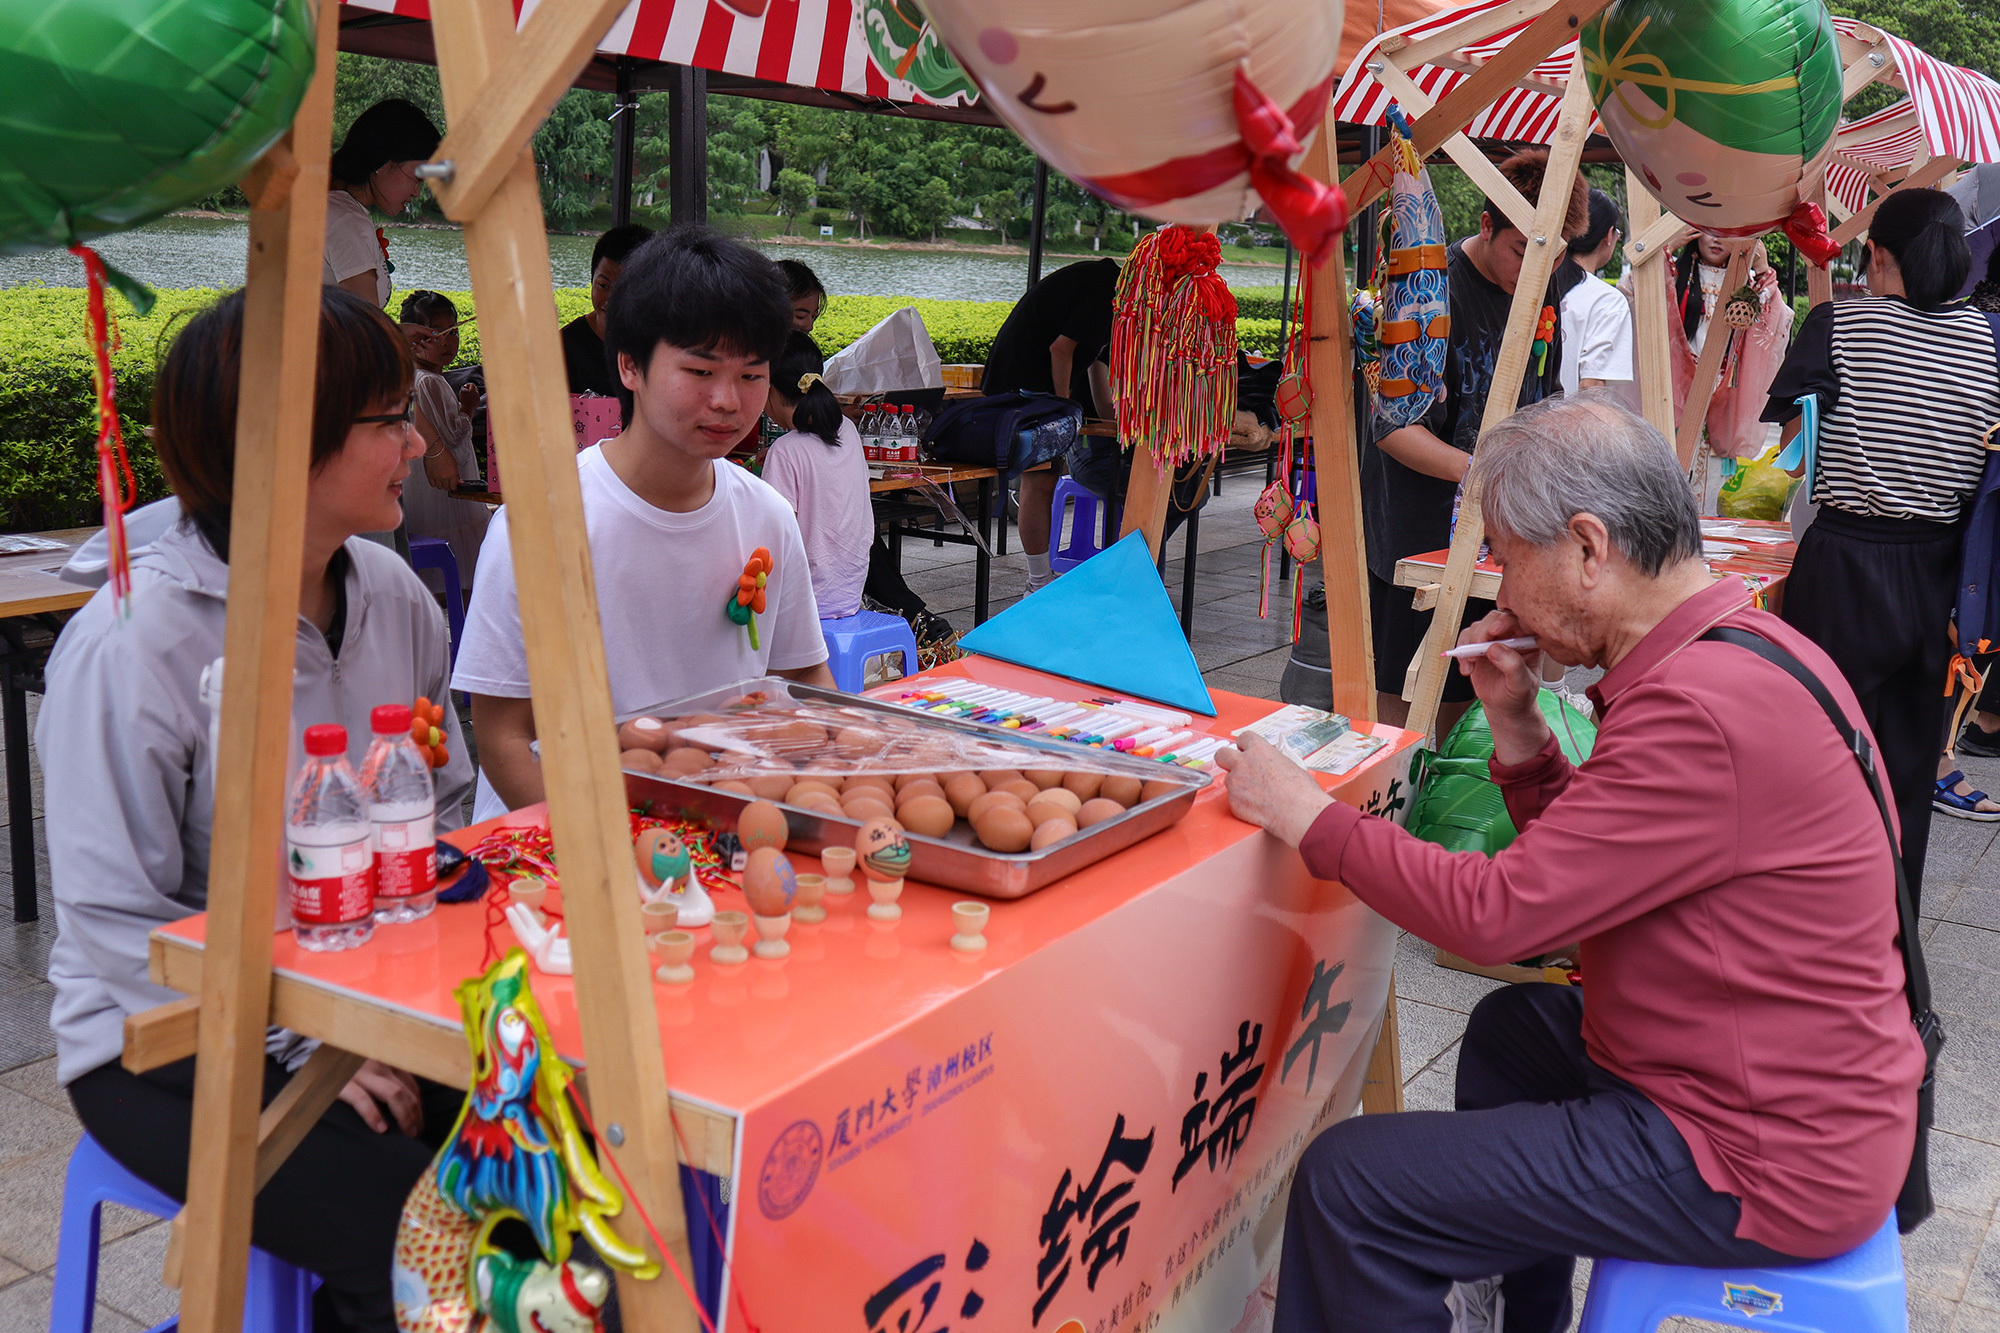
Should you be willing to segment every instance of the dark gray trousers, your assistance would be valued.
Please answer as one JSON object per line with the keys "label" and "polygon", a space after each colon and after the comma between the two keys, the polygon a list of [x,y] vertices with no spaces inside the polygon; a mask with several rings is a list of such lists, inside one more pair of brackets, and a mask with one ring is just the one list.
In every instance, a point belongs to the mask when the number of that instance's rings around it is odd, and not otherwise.
{"label": "dark gray trousers", "polygon": [[1802,1262],[1735,1236],[1740,1201],[1705,1185],[1680,1134],[1660,1109],[1635,1088],[1592,1063],[1580,1038],[1583,992],[1570,986],[1531,984],[1505,987],[1486,996],[1471,1014],[1458,1061],[1455,1111],[1353,1117],[1332,1127],[1306,1149],[1290,1196],[1274,1333],[1446,1333],[1452,1322],[1444,1301],[1452,1283],[1505,1274],[1506,1333],[1559,1333],[1570,1326],[1574,1256],[1611,1256],[1700,1267]]}

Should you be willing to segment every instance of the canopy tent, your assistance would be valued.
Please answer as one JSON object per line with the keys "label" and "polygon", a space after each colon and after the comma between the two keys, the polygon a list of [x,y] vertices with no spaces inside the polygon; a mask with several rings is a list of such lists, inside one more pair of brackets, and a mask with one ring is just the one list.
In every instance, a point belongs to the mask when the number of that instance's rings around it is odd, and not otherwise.
{"label": "canopy tent", "polygon": [[[1837,220],[1844,221],[1865,209],[1871,189],[1878,194],[1932,162],[2000,162],[2000,84],[1982,74],[1942,62],[1903,39],[1856,20],[1835,17],[1849,94],[1871,82],[1883,82],[1908,95],[1894,105],[1841,127],[1827,169],[1828,201]],[[1440,12],[1374,37],[1354,56],[1335,93],[1333,116],[1361,125],[1384,125],[1389,103],[1407,97],[1406,83],[1434,104],[1507,46],[1536,17],[1513,0],[1484,0]],[[1465,132],[1469,138],[1545,144],[1551,141],[1578,43],[1574,38],[1560,46],[1471,121]],[[1592,132],[1603,132],[1593,117]]]}

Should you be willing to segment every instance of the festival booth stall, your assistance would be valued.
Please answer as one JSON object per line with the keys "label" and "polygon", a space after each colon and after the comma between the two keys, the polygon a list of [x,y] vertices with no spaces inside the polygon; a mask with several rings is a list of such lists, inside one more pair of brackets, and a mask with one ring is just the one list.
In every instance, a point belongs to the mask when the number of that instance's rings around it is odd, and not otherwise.
{"label": "festival booth stall", "polygon": [[[1315,1128],[1357,1109],[1400,1105],[1389,969],[1394,931],[1338,885],[1312,881],[1295,855],[1231,815],[1210,770],[1215,749],[1251,724],[1289,744],[1340,799],[1398,818],[1407,802],[1412,735],[1368,721],[1365,670],[1341,676],[1350,728],[1204,688],[1143,541],[1130,536],[988,627],[979,655],[864,699],[763,680],[720,698],[661,703],[658,728],[612,714],[530,136],[620,17],[620,2],[439,4],[431,29],[451,128],[426,174],[447,215],[463,223],[501,452],[548,804],[455,836],[501,884],[341,952],[310,952],[279,932],[294,662],[339,9],[284,11],[318,64],[286,128],[243,180],[253,205],[231,540],[231,584],[207,911],[154,935],[153,973],[189,998],[127,1020],[125,1064],[136,1072],[198,1056],[189,1196],[168,1251],[185,1329],[219,1333],[239,1324],[254,1195],[367,1057],[474,1090],[456,1144],[514,1143],[533,1166],[475,1207],[444,1158],[410,1198],[398,1259],[406,1328],[586,1327],[608,1279],[566,1261],[575,1231],[614,1269],[627,1328],[815,1327],[837,1318],[887,1330],[974,1319],[1057,1330],[1226,1327],[1257,1316],[1277,1256],[1286,1180]],[[1221,209],[1242,207],[1250,174],[1319,208],[1318,251],[1338,236],[1330,139],[1303,146],[1264,118],[1262,147],[1233,160]],[[897,788],[966,773],[1025,807],[1056,799],[1074,833],[1024,848],[1004,801],[983,815]],[[270,1107],[260,1107],[265,1030],[274,1023],[323,1042]],[[648,931],[675,890],[702,874],[715,894],[707,939]],[[1350,494],[1322,558],[1344,598],[1359,598],[1358,527]],[[509,1207],[534,1223],[542,1259],[511,1261],[484,1248],[484,1224]],[[1162,459],[1199,444],[1171,402],[1144,419]],[[755,634],[756,556],[723,612]],[[834,804],[798,781],[759,807],[754,780],[839,778]],[[1165,490],[1128,505],[1128,523],[1156,540]],[[910,833],[870,818],[869,800],[897,798]],[[859,861],[872,898],[837,890]],[[1346,381],[1344,364],[1315,349],[1323,380]],[[745,851],[740,889],[720,861]],[[1160,469],[1141,451],[1136,490]]]}

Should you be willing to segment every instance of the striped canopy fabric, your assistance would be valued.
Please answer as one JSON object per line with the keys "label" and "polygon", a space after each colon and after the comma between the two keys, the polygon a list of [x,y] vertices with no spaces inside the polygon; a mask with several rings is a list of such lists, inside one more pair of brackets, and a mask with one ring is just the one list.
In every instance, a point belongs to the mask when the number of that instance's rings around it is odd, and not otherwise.
{"label": "striped canopy fabric", "polygon": [[[1982,74],[1941,62],[1904,40],[1852,19],[1834,18],[1836,30],[1869,45],[1885,39],[1897,68],[1885,82],[1909,94],[1907,99],[1866,118],[1841,127],[1835,139],[1836,155],[1828,167],[1829,193],[1852,212],[1866,205],[1868,178],[1881,172],[1899,176],[1922,156],[1969,162],[2000,162],[2000,84]],[[1566,42],[1470,123],[1466,131],[1472,138],[1531,143],[1550,143],[1577,41]],[[1383,59],[1381,43],[1394,36],[1408,45],[1488,11],[1514,7],[1516,0],[1480,0],[1430,16],[1374,39],[1354,58],[1336,92],[1332,112],[1339,121],[1383,125],[1387,106],[1394,99],[1367,66]],[[1414,83],[1435,103],[1530,24],[1532,15],[1480,41],[1465,44],[1450,66],[1425,64],[1407,72]]]}
{"label": "striped canopy fabric", "polygon": [[[949,79],[929,78],[902,59],[914,45],[917,61],[933,67],[944,50],[927,31],[917,6],[906,0],[632,0],[597,48],[601,54],[670,62],[769,81],[921,104],[966,105],[977,99],[966,90],[944,91]],[[342,0],[347,7],[429,20],[430,0]],[[514,0],[522,21],[543,0]],[[891,64],[887,73],[871,52],[871,47]],[[872,44],[863,24],[870,24],[876,39]],[[920,80],[942,95],[926,93]]]}

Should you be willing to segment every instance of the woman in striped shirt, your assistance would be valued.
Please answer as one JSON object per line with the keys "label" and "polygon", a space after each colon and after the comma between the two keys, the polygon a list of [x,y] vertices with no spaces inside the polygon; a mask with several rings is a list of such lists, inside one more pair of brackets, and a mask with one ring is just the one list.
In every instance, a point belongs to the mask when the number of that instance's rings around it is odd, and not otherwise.
{"label": "woman in striped shirt", "polygon": [[1814,307],[1773,386],[1764,419],[1784,422],[1787,441],[1798,429],[1797,396],[1818,394],[1820,411],[1817,470],[1810,483],[1819,514],[1801,542],[1784,597],[1783,616],[1839,663],[1863,708],[1897,805],[1906,873],[1913,899],[1920,893],[1937,762],[1945,726],[1944,680],[1952,651],[1949,630],[1969,505],[1985,463],[1981,433],[2000,419],[2000,350],[1986,317],[1952,301],[1971,268],[1959,204],[1941,191],[1925,189],[1894,192],[1878,206],[1863,253],[1871,296]]}

